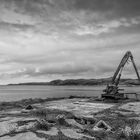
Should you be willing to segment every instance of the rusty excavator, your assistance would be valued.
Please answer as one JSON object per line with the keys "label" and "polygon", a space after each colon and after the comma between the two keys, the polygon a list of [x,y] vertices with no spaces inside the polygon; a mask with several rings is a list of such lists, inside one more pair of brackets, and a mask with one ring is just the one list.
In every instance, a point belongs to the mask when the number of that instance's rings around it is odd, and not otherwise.
{"label": "rusty excavator", "polygon": [[119,85],[120,80],[123,69],[126,63],[129,62],[129,59],[132,63],[134,68],[139,81],[140,83],[140,77],[135,63],[134,60],[132,53],[129,51],[128,50],[122,59],[116,71],[113,76],[110,84],[107,84],[106,89],[102,91],[105,93],[101,95],[101,98],[106,99],[124,99],[126,98],[124,93],[120,93],[119,91],[124,89],[119,89],[118,85]]}

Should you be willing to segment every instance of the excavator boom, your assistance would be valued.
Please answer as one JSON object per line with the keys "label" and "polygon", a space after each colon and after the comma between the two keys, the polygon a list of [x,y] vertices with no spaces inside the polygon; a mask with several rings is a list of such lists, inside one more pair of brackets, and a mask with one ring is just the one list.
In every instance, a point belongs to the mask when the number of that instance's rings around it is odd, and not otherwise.
{"label": "excavator boom", "polygon": [[[115,73],[114,74],[114,75],[111,82],[113,84],[117,84],[114,82],[116,82],[118,74],[121,73],[126,63],[128,62],[129,58],[130,58],[134,67],[136,73],[139,81],[140,81],[140,77],[136,66],[131,52],[130,51],[126,52],[126,53],[122,59]],[[117,86],[119,84],[118,82]],[[120,76],[121,76],[121,75],[120,74]],[[119,78],[120,78],[120,77],[119,76]]]}
{"label": "excavator boom", "polygon": [[120,88],[119,90],[118,86],[121,76],[122,71],[125,65],[128,61],[130,59],[132,63],[134,68],[139,81],[140,83],[140,77],[135,63],[133,57],[132,53],[129,51],[127,52],[126,53],[122,59],[118,67],[117,68],[117,69],[114,74],[112,78],[110,86],[109,84],[108,84],[105,90],[102,90],[106,93],[101,95],[103,96],[101,97],[106,98],[112,98],[114,99],[119,98],[123,98],[124,94],[120,93],[119,92]]}

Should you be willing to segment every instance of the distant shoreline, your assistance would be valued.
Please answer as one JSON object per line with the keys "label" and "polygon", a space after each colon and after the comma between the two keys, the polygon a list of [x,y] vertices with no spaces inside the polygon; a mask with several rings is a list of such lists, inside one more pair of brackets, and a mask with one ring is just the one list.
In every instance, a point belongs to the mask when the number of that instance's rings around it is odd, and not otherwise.
{"label": "distant shoreline", "polygon": [[[41,85],[39,86],[43,85],[58,86],[90,86],[97,85],[95,86],[101,85],[105,85],[111,82],[111,78],[103,78],[99,79],[73,79],[59,80],[61,79],[51,81],[49,82],[31,82],[25,83],[11,84],[7,84],[11,86],[16,85]],[[126,85],[130,86],[131,85],[140,85],[139,81],[136,79],[121,79],[120,82],[121,85]]]}

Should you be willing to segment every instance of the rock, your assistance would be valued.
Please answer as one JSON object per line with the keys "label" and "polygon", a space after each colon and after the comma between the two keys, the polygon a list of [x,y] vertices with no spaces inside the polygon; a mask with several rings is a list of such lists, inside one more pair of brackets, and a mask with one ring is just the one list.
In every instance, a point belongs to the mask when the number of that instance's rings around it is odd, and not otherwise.
{"label": "rock", "polygon": [[67,124],[65,120],[65,115],[59,115],[55,118],[57,119],[57,123],[61,125],[66,125]]}
{"label": "rock", "polygon": [[65,115],[60,115],[60,114],[55,118],[58,119],[64,118],[65,120]]}
{"label": "rock", "polygon": [[96,123],[97,124],[93,127],[93,131],[111,131],[111,127],[105,122],[102,120],[100,120],[100,121]]}
{"label": "rock", "polygon": [[29,110],[33,110],[34,108],[30,105],[29,105],[24,109]]}
{"label": "rock", "polygon": [[75,126],[81,129],[83,129],[83,125],[82,125],[78,123],[73,119],[66,119],[66,122],[70,125]]}
{"label": "rock", "polygon": [[26,108],[21,110],[21,113],[28,113],[33,110],[36,110],[30,105],[29,104]]}
{"label": "rock", "polygon": [[0,122],[0,136],[10,133],[15,132],[16,131],[18,127],[16,123],[11,123],[8,121],[3,121],[5,122]]}
{"label": "rock", "polygon": [[36,128],[40,130],[49,130],[51,126],[46,120],[42,119],[38,120],[38,122],[36,124]]}
{"label": "rock", "polygon": [[55,127],[53,127],[49,130],[47,131],[39,130],[35,132],[41,133],[52,136],[54,136],[58,135],[58,129]]}
{"label": "rock", "polygon": [[95,138],[88,135],[85,135],[81,133],[78,133],[78,130],[80,129],[61,129],[61,132],[66,136],[70,138],[77,139],[83,139],[83,137],[93,140],[95,140]]}
{"label": "rock", "polygon": [[18,127],[17,130],[17,132],[25,131],[35,127],[36,126],[36,122],[29,122],[29,123]]}
{"label": "rock", "polygon": [[45,140],[45,138],[40,138],[36,136],[37,135],[31,132],[26,132],[28,133],[21,133],[11,137],[9,136],[5,136],[0,138],[0,140]]}
{"label": "rock", "polygon": [[[0,122],[0,136],[11,133],[20,132],[28,130],[34,127],[35,127],[37,120],[36,120],[33,118],[24,118],[20,117],[22,118],[18,118],[12,117],[14,118],[9,118],[8,119],[9,120],[5,121]],[[20,123],[20,125],[17,124]],[[5,119],[6,120],[8,118]]]}
{"label": "rock", "polygon": [[75,117],[74,119],[79,123],[83,125],[91,125],[95,124],[96,120],[95,118],[91,117],[85,117],[81,116],[83,117]]}

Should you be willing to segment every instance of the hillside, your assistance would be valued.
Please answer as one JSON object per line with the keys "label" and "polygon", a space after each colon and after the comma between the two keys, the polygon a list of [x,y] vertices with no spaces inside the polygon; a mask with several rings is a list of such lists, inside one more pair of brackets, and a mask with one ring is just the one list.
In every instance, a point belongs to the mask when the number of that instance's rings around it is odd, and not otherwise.
{"label": "hillside", "polygon": [[[61,79],[51,81],[49,82],[34,82],[26,83],[12,84],[8,84],[11,85],[52,85],[56,86],[67,85],[104,85],[110,83],[111,79],[112,78],[103,78],[99,79],[73,79],[59,80]],[[139,81],[136,79],[121,79],[120,82],[121,85],[140,85]]]}

